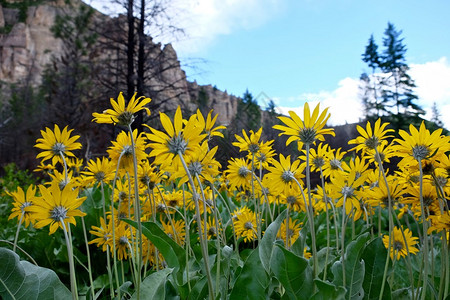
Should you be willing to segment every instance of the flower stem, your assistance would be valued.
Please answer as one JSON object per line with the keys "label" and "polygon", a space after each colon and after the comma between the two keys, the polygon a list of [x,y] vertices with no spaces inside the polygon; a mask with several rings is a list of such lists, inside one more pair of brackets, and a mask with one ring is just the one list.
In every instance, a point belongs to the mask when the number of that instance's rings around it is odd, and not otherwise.
{"label": "flower stem", "polygon": [[70,280],[71,286],[72,298],[73,300],[77,300],[78,298],[77,286],[76,279],[74,264],[73,254],[72,249],[72,243],[68,236],[68,233],[64,222],[62,218],[60,218],[59,222],[61,223],[63,228],[68,254],[69,262]]}
{"label": "flower stem", "polygon": [[210,300],[214,300],[214,292],[213,287],[212,280],[209,267],[209,259],[207,253],[207,241],[205,241],[202,232],[200,212],[198,201],[199,197],[195,188],[194,182],[189,170],[183,157],[181,153],[177,153],[182,163],[190,183],[194,201],[196,213],[195,215],[198,227],[198,231],[200,239],[200,244],[203,258],[207,277],[209,297]]}
{"label": "flower stem", "polygon": [[23,219],[25,212],[26,211],[22,211],[21,216],[19,220],[18,226],[16,232],[14,242],[13,248],[13,252],[16,252],[17,243],[20,230]]}
{"label": "flower stem", "polygon": [[89,280],[91,289],[91,295],[92,299],[95,299],[95,294],[93,281],[91,264],[90,253],[87,237],[86,228],[84,220],[84,217],[81,217],[82,223],[83,232],[84,236],[86,249],[87,255],[88,266]]}

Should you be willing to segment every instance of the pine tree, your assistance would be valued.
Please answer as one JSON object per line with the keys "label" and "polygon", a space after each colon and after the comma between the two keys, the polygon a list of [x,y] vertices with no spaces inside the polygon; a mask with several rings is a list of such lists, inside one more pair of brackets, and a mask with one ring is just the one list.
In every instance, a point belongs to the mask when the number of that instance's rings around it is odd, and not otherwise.
{"label": "pine tree", "polygon": [[403,38],[399,38],[403,31],[397,31],[393,23],[389,23],[384,33],[383,43],[384,49],[380,59],[380,68],[386,76],[383,82],[383,98],[393,110],[393,114],[394,118],[392,122],[395,128],[405,127],[405,125],[411,123],[415,124],[420,123],[420,115],[424,114],[423,109],[414,102],[419,98],[413,91],[416,86],[413,79],[408,75],[409,67],[407,64],[405,56],[407,49],[403,42]]}
{"label": "pine tree", "polygon": [[409,67],[406,62],[406,47],[401,37],[402,31],[397,31],[393,23],[389,23],[384,33],[383,44],[383,52],[379,54],[377,45],[372,34],[361,59],[371,68],[372,74],[363,73],[360,78],[361,82],[361,97],[364,108],[366,119],[373,120],[379,117],[389,117],[389,121],[395,129],[404,128],[411,124],[419,125],[421,120],[420,116],[425,113],[423,109],[415,103],[418,98],[414,91],[415,85],[414,80],[408,75]]}

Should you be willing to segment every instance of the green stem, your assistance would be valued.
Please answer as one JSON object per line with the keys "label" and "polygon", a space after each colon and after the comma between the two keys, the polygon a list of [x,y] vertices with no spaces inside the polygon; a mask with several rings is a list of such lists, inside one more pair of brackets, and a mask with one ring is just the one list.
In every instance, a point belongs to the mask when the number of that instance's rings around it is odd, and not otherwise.
{"label": "green stem", "polygon": [[89,280],[91,288],[91,299],[95,299],[95,294],[93,281],[91,264],[90,253],[87,237],[86,228],[84,220],[84,217],[81,217],[82,223],[83,232],[85,241],[86,250],[87,254],[88,266]]}
{"label": "green stem", "polygon": [[312,240],[312,251],[314,265],[313,263],[313,277],[314,277],[318,276],[317,272],[318,264],[317,250],[315,236],[314,215],[311,192],[310,175],[310,163],[309,159],[310,153],[310,144],[307,143],[305,144],[306,148],[306,178],[307,190],[308,194],[309,206],[311,221],[311,228],[312,232],[311,233],[313,237]]}
{"label": "green stem", "polygon": [[129,123],[128,128],[130,134],[132,146],[133,165],[134,173],[134,180],[135,202],[135,219],[138,225],[138,235],[136,255],[137,270],[136,283],[136,287],[137,299],[140,300],[141,269],[142,271],[142,235],[141,212],[141,208],[139,195],[138,178],[138,166],[136,154],[135,143],[133,135],[133,131]]}
{"label": "green stem", "polygon": [[23,219],[25,212],[26,211],[22,211],[21,214],[15,236],[13,248],[13,252],[16,252],[17,243],[20,230]]}
{"label": "green stem", "polygon": [[198,230],[199,235],[200,239],[200,244],[203,258],[207,277],[209,297],[210,300],[214,300],[214,291],[209,266],[209,259],[207,253],[207,241],[204,241],[204,236],[203,238],[202,230],[200,212],[198,201],[199,197],[195,188],[194,182],[183,156],[179,151],[178,155],[188,177],[192,192],[196,212],[195,216],[197,220]]}
{"label": "green stem", "polygon": [[423,231],[423,259],[424,269],[422,273],[423,275],[423,285],[421,297],[422,300],[426,299],[426,294],[428,283],[428,255],[429,257],[428,248],[428,235],[427,231],[428,229],[424,206],[423,193],[423,176],[422,163],[420,159],[418,160],[419,172],[419,189],[420,193],[419,196],[420,200],[421,208]]}
{"label": "green stem", "polygon": [[72,249],[72,243],[68,236],[68,233],[64,222],[62,218],[60,218],[59,222],[61,223],[63,228],[68,254],[69,262],[70,280],[71,286],[72,298],[73,300],[77,300],[78,298],[77,286],[76,279],[74,264],[73,254]]}

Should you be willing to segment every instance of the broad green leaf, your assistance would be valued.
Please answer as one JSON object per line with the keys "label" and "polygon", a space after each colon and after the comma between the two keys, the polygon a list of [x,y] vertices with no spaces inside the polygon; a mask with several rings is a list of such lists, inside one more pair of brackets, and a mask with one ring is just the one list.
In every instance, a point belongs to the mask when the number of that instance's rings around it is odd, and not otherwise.
{"label": "broad green leaf", "polygon": [[[321,249],[317,252],[318,262],[318,269],[317,274],[321,274],[328,265],[336,259],[335,253],[334,252],[334,248],[328,247],[329,248],[326,247]],[[310,258],[310,264],[312,265],[314,260]],[[325,263],[327,259],[327,265],[326,267]],[[327,257],[327,249],[328,251],[328,260]]]}
{"label": "broad green leaf", "polygon": [[337,287],[333,284],[327,281],[323,281],[315,278],[314,282],[316,286],[318,291],[309,299],[312,300],[327,300],[331,299],[336,300],[340,300],[345,299],[346,289],[341,286]]}
{"label": "broad green leaf", "polygon": [[5,299],[68,299],[72,298],[71,292],[66,287],[59,279],[54,271],[34,265],[26,261],[20,261],[18,255],[9,249],[4,248],[0,248],[0,298]]}
{"label": "broad green leaf", "polygon": [[[365,274],[363,283],[363,287],[365,292],[364,299],[379,299],[379,297],[382,285],[383,276],[387,255],[387,251],[383,244],[381,237],[378,237],[369,243],[365,248],[362,254],[362,258],[365,263]],[[386,281],[383,295],[383,299],[391,299],[391,292],[388,283]]]}
{"label": "broad green leaf", "polygon": [[277,245],[273,251],[270,266],[275,276],[284,287],[286,295],[291,299],[308,299],[312,292],[313,285],[312,270],[307,260],[294,254],[283,247],[284,246]]}
{"label": "broad green leaf", "polygon": [[[150,240],[158,249],[163,256],[167,263],[170,268],[179,268],[184,269],[185,265],[185,253],[184,249],[180,246],[165,233],[156,223],[152,222],[142,222],[142,234]],[[138,227],[136,222],[128,219],[124,219],[124,221],[136,228]]]}
{"label": "broad green leaf", "polygon": [[261,263],[264,268],[266,272],[270,274],[270,262],[272,254],[274,248],[274,244],[278,232],[282,222],[286,216],[286,209],[277,217],[275,221],[270,224],[266,230],[258,248],[259,250],[259,255]]}
{"label": "broad green leaf", "polygon": [[[365,267],[364,260],[360,259],[369,235],[369,232],[359,236],[356,240],[349,243],[346,249],[344,257],[344,266],[343,268],[342,260],[336,261],[331,268],[334,278],[333,283],[337,286],[344,286],[347,290],[346,299],[363,299],[364,295],[364,290],[362,286],[365,272]],[[345,283],[344,285],[343,270],[345,266]]]}
{"label": "broad green leaf", "polygon": [[208,296],[208,289],[207,278],[208,277],[204,276],[203,277],[199,279],[193,287],[188,297],[188,300],[199,300],[206,299]]}
{"label": "broad green leaf", "polygon": [[[165,299],[165,286],[168,275],[174,270],[171,268],[165,268],[149,275],[142,282],[140,288],[140,294],[141,298],[158,300],[159,299]],[[136,291],[130,299],[137,299],[137,292]]]}
{"label": "broad green leaf", "polygon": [[242,300],[249,299],[253,299],[258,300],[267,298],[266,291],[269,284],[269,278],[264,268],[261,263],[258,249],[254,249],[247,259],[241,272],[237,278],[230,295],[230,299],[238,299]]}

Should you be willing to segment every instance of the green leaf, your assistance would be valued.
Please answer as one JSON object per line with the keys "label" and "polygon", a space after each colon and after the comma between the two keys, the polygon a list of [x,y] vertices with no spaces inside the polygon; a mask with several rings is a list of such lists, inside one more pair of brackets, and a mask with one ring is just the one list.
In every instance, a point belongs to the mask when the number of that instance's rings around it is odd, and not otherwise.
{"label": "green leaf", "polygon": [[294,254],[283,247],[283,246],[278,245],[273,250],[270,266],[275,276],[280,282],[282,284],[289,299],[308,299],[312,292],[313,285],[312,270],[307,260]]}
{"label": "green leaf", "polygon": [[[380,236],[369,243],[365,248],[362,254],[362,258],[365,263],[365,274],[363,283],[363,287],[365,292],[364,299],[379,299],[379,297],[382,285],[383,276],[387,255],[387,251]],[[383,299],[391,299],[391,292],[387,281],[386,281],[383,295]]]}
{"label": "green leaf", "polygon": [[330,299],[339,300],[345,299],[346,289],[341,286],[337,287],[333,284],[327,281],[323,281],[315,278],[314,282],[318,290],[310,299],[311,300],[326,300]]}
{"label": "green leaf", "polygon": [[269,279],[267,274],[263,266],[262,266],[259,254],[259,249],[254,249],[247,259],[241,272],[237,278],[230,295],[230,299],[238,299],[242,300],[247,299],[253,299],[258,300],[267,298],[266,289],[269,284]]}
{"label": "green leaf", "polygon": [[[183,270],[185,266],[185,254],[184,249],[180,246],[165,233],[156,223],[152,222],[142,222],[142,234],[150,240],[158,249],[163,256],[167,263],[170,268],[179,268]],[[124,219],[124,221],[136,228],[138,227],[136,222],[128,219]]]}
{"label": "green leaf", "polygon": [[362,286],[365,272],[365,265],[364,260],[360,260],[363,249],[370,233],[366,233],[359,236],[356,241],[353,241],[349,243],[346,249],[344,257],[345,260],[344,264],[345,268],[345,284],[344,284],[342,260],[335,262],[332,267],[331,270],[334,276],[334,284],[337,286],[344,286],[347,290],[346,299],[362,299],[364,296],[364,290]]}
{"label": "green leaf", "polygon": [[52,270],[34,265],[26,261],[20,261],[18,255],[9,249],[4,248],[0,248],[0,295],[2,299],[70,299],[73,295],[71,293]]}
{"label": "green leaf", "polygon": [[264,235],[261,240],[259,247],[258,245],[260,261],[266,272],[270,274],[270,262],[272,254],[274,247],[274,242],[282,222],[286,216],[286,209],[277,217],[275,221],[270,224],[266,230]]}
{"label": "green leaf", "polygon": [[[158,300],[159,299],[165,299],[165,286],[168,275],[174,270],[171,268],[165,268],[149,275],[142,282],[140,288],[140,294],[141,298]],[[136,291],[130,299],[137,299],[137,292]]]}

